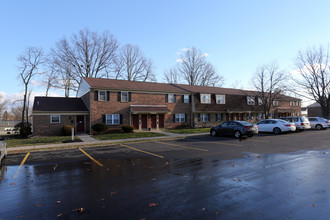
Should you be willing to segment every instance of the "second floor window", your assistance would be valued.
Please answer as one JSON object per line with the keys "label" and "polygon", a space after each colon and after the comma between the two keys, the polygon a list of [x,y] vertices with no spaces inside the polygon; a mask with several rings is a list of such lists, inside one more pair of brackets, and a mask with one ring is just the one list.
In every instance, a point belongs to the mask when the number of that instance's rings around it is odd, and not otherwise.
{"label": "second floor window", "polygon": [[279,102],[276,100],[274,100],[273,103],[274,106],[278,106]]}
{"label": "second floor window", "polygon": [[168,103],[175,103],[176,101],[176,95],[174,94],[168,94]]}
{"label": "second floor window", "polygon": [[129,100],[129,93],[127,92],[121,92],[121,102],[128,102]]}
{"label": "second floor window", "polygon": [[212,103],[211,102],[211,95],[209,94],[201,94],[201,103],[208,104]]}
{"label": "second floor window", "polygon": [[263,105],[263,99],[259,97],[258,98],[258,105]]}
{"label": "second floor window", "polygon": [[98,91],[98,100],[101,101],[106,101],[107,99],[107,92],[105,91],[102,90]]}
{"label": "second floor window", "polygon": [[225,104],[225,95],[216,95],[216,103],[219,104]]}
{"label": "second floor window", "polygon": [[183,102],[186,103],[190,103],[190,95],[183,95]]}
{"label": "second floor window", "polygon": [[255,105],[255,98],[253,97],[248,96],[247,99],[247,104],[250,105]]}

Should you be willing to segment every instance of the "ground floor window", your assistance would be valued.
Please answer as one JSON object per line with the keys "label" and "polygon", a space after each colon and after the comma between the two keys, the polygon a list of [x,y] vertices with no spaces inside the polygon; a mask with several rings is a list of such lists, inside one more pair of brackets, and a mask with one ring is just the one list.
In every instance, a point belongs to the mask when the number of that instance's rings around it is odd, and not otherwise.
{"label": "ground floor window", "polygon": [[118,114],[107,114],[106,117],[106,124],[111,125],[116,125],[120,124],[120,115]]}
{"label": "ground floor window", "polygon": [[204,113],[205,114],[200,114],[199,121],[204,122],[208,122],[209,120],[209,115]]}
{"label": "ground floor window", "polygon": [[60,115],[51,115],[50,118],[50,123],[60,123]]}
{"label": "ground floor window", "polygon": [[258,118],[259,120],[263,119],[263,114],[262,113],[258,113]]}
{"label": "ground floor window", "polygon": [[175,116],[175,122],[185,122],[186,120],[186,115],[183,113],[177,113],[179,114],[174,114]]}
{"label": "ground floor window", "polygon": [[221,113],[217,113],[216,116],[216,120],[218,121],[222,121],[223,119],[223,114]]}

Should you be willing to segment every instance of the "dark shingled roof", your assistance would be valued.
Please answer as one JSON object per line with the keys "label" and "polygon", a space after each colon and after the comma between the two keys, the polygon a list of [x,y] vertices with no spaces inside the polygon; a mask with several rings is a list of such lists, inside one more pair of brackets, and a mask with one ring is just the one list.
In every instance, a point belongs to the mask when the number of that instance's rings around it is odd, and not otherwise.
{"label": "dark shingled roof", "polygon": [[76,98],[56,97],[35,97],[34,101],[33,110],[35,112],[90,112],[81,98]]}

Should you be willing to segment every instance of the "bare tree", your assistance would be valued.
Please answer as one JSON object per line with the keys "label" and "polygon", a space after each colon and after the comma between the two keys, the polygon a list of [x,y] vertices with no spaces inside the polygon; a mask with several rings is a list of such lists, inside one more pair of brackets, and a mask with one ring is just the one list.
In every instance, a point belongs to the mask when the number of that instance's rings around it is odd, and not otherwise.
{"label": "bare tree", "polygon": [[194,47],[190,49],[186,49],[180,54],[180,58],[177,61],[179,62],[175,68],[175,73],[183,80],[189,85],[212,86],[222,86],[224,82],[223,77],[217,74],[214,67],[211,63],[206,60],[207,54],[202,54],[200,50],[199,50]]}
{"label": "bare tree", "polygon": [[180,80],[178,74],[177,74],[175,69],[173,68],[170,69],[165,71],[164,74],[164,80],[168,83],[176,84],[180,83]]}
{"label": "bare tree", "polygon": [[56,88],[57,82],[57,77],[55,73],[54,69],[50,69],[50,70],[44,73],[43,75],[42,84],[46,87],[45,96],[47,97],[49,93],[50,88],[54,87],[55,88]]}
{"label": "bare tree", "polygon": [[[8,105],[8,100],[2,100],[4,101],[0,102],[0,114],[5,110],[7,103]],[[0,98],[1,100],[1,96],[0,94]]]}
{"label": "bare tree", "polygon": [[[284,71],[280,70],[279,66],[276,62],[270,63],[272,64],[265,65],[258,67],[251,81],[252,86],[256,89],[256,92],[251,95],[258,97],[258,105],[262,111],[266,118],[268,118],[271,110],[273,106],[273,101],[277,99],[279,95],[285,91],[286,89],[285,83],[288,78]],[[249,92],[252,93],[254,92]]]}
{"label": "bare tree", "polygon": [[[73,34],[70,40],[64,38],[57,42],[55,48],[51,50],[52,64],[55,65],[55,69],[58,75],[68,75],[69,77],[70,85],[74,85],[69,89],[76,89],[79,85],[80,81],[82,77],[103,77],[110,78],[110,73],[113,67],[116,56],[116,52],[118,47],[118,43],[114,36],[108,32],[105,32],[101,35],[96,32],[92,32],[87,29],[80,30],[78,34]],[[68,83],[67,81],[62,83]],[[69,86],[67,85],[62,87],[65,87]]]}
{"label": "bare tree", "polygon": [[152,72],[152,61],[146,58],[139,48],[140,47],[129,44],[126,44],[121,48],[116,61],[115,69],[116,79],[122,79],[130,81],[155,81],[155,76]]}
{"label": "bare tree", "polygon": [[321,108],[322,114],[325,117],[329,116],[330,104],[330,84],[329,53],[329,49],[325,49],[322,45],[318,49],[314,47],[310,47],[303,51],[299,51],[296,60],[296,65],[298,68],[301,77],[296,77],[292,79],[303,88],[309,95],[313,97],[316,102],[320,104]]}
{"label": "bare tree", "polygon": [[19,63],[18,67],[19,73],[19,75],[18,75],[21,79],[24,85],[24,94],[22,114],[22,122],[24,123],[28,92],[29,85],[31,80],[35,75],[40,74],[40,72],[38,72],[38,68],[44,63],[44,57],[43,50],[40,48],[32,47],[28,47],[23,54],[19,55],[17,59]]}
{"label": "bare tree", "polygon": [[11,113],[14,117],[14,120],[18,121],[22,119],[22,115],[23,107],[21,104],[20,106],[18,106],[11,108]]}

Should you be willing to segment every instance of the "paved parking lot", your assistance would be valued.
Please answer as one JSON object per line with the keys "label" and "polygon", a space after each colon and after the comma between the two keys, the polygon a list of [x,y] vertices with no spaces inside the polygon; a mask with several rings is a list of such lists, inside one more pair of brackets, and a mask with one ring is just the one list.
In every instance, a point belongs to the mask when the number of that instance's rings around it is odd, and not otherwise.
{"label": "paved parking lot", "polygon": [[68,218],[91,219],[113,218],[124,219],[242,219],[309,219],[316,216],[320,219],[327,219],[326,209],[330,204],[327,199],[330,191],[328,186],[330,158],[329,153],[330,130],[318,131],[307,131],[280,135],[264,134],[239,140],[226,137],[199,136],[182,139],[151,142],[128,143],[101,147],[83,147],[74,149],[11,155],[3,161],[4,165],[1,169],[0,186],[1,197],[0,202],[0,219],[24,218],[29,219]]}

